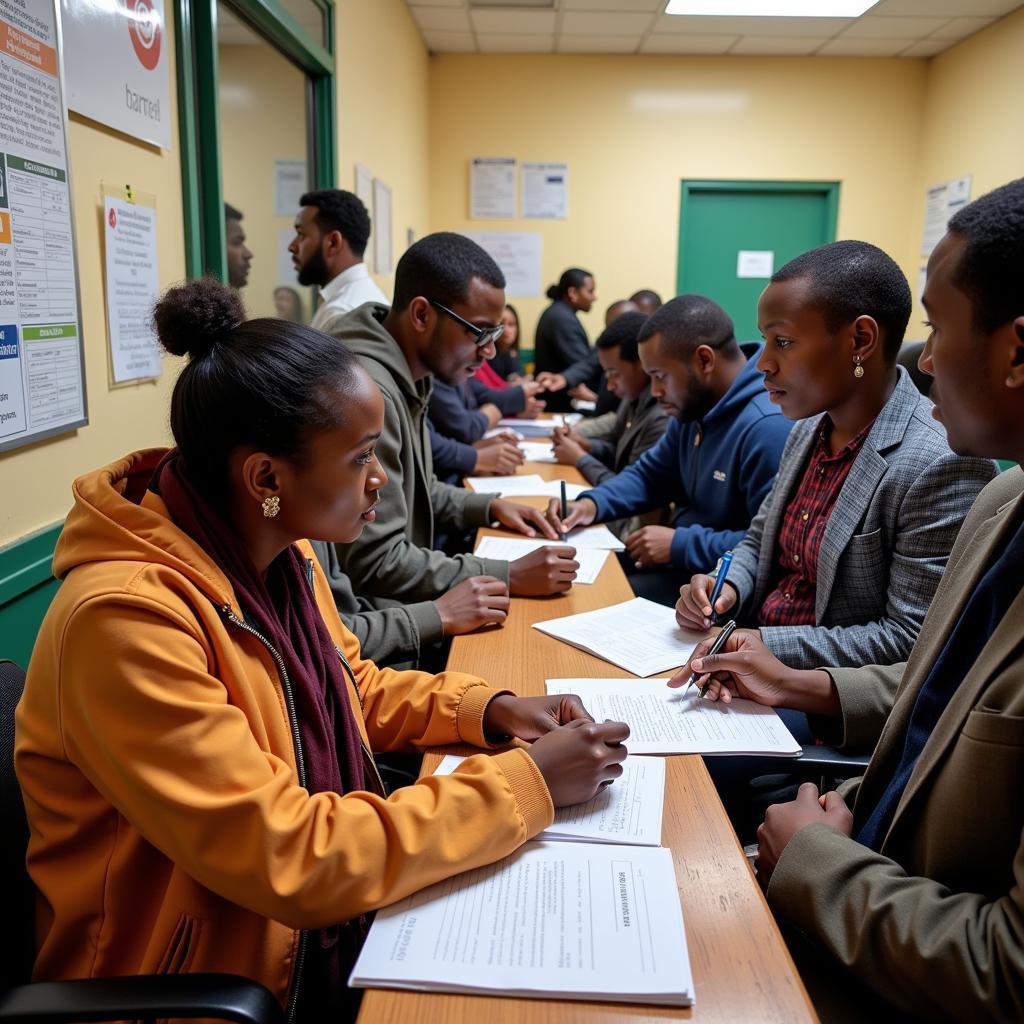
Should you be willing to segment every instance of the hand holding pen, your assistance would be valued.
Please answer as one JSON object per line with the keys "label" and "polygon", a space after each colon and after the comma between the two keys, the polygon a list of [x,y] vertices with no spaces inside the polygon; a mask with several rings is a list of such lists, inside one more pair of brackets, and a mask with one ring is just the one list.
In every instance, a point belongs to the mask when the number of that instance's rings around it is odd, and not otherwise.
{"label": "hand holding pen", "polygon": [[696,574],[680,589],[680,597],[676,605],[676,621],[681,627],[696,631],[703,631],[722,621],[737,602],[737,591],[733,586],[725,588],[726,577],[733,553],[727,552],[723,555],[716,577],[706,574]]}
{"label": "hand holding pen", "polygon": [[[729,638],[737,627],[736,620],[730,620],[715,638],[710,649],[702,657],[707,658],[717,655],[723,650]],[[704,673],[693,670],[686,681],[684,689],[688,689],[690,685],[695,685]],[[699,696],[704,699],[712,682],[711,674],[707,673],[705,682],[699,691]],[[675,677],[668,683],[671,687],[675,682]]]}

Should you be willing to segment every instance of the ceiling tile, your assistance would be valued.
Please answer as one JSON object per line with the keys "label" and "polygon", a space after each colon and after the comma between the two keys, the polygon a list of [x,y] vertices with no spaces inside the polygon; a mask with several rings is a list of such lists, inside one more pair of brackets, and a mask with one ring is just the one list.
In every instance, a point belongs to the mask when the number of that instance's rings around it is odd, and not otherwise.
{"label": "ceiling tile", "polygon": [[633,12],[644,11],[652,13],[664,9],[667,0],[561,0],[560,7],[564,10],[611,11],[620,12]]}
{"label": "ceiling tile", "polygon": [[930,34],[929,39],[952,40],[958,40],[963,39],[980,31],[995,22],[996,18],[976,17],[960,17],[951,19],[942,28]]}
{"label": "ceiling tile", "polygon": [[538,35],[507,33],[487,34],[481,33],[476,36],[481,52],[538,53],[551,53],[554,48],[554,35]]}
{"label": "ceiling tile", "polygon": [[638,33],[631,36],[591,35],[572,35],[559,37],[557,48],[558,52],[569,53],[632,53],[637,49],[641,38]]}
{"label": "ceiling tile", "polygon": [[416,0],[415,4],[410,2],[409,6],[438,7],[453,7],[464,8],[463,0]]}
{"label": "ceiling tile", "polygon": [[895,17],[873,16],[869,14],[857,19],[843,34],[842,38],[872,39],[906,39],[915,40],[920,39],[941,28],[947,23],[948,19],[940,17]]}
{"label": "ceiling tile", "polygon": [[473,26],[478,32],[496,33],[541,34],[552,34],[555,29],[556,13],[552,11],[522,11],[500,10],[487,11],[475,10],[471,15]]}
{"label": "ceiling tile", "polygon": [[447,9],[416,6],[411,6],[410,10],[417,24],[424,30],[448,32],[454,32],[469,31],[470,27],[467,14],[464,10]]}
{"label": "ceiling tile", "polygon": [[705,16],[677,16],[663,15],[656,22],[654,31],[659,34],[664,33],[749,35],[753,36],[774,35],[789,37],[802,36],[821,38],[829,38],[842,29],[854,23],[854,18],[789,18]]}
{"label": "ceiling tile", "polygon": [[930,38],[910,45],[907,49],[900,52],[899,56],[904,57],[931,57],[951,47],[954,43],[953,41]]}
{"label": "ceiling tile", "polygon": [[641,47],[641,53],[684,54],[706,54],[725,53],[739,37],[732,35],[651,35]]}
{"label": "ceiling tile", "polygon": [[443,31],[425,30],[422,34],[429,51],[437,53],[476,52],[476,47],[473,37],[470,33],[448,32]]}
{"label": "ceiling tile", "polygon": [[730,49],[729,54],[748,55],[809,55],[822,45],[820,40],[803,37],[790,38],[770,36],[746,36],[740,38],[736,45]]}
{"label": "ceiling tile", "polygon": [[820,56],[892,57],[898,54],[907,47],[908,43],[907,39],[856,39],[844,37],[826,42],[815,54]]}
{"label": "ceiling tile", "polygon": [[870,9],[869,14],[900,15],[921,15],[955,17],[960,16],[1002,16],[1024,5],[1020,0],[883,0],[877,6]]}
{"label": "ceiling tile", "polygon": [[644,33],[647,29],[651,20],[650,15],[645,13],[598,13],[568,12],[563,17],[561,28],[564,33],[594,36],[606,35],[611,36]]}

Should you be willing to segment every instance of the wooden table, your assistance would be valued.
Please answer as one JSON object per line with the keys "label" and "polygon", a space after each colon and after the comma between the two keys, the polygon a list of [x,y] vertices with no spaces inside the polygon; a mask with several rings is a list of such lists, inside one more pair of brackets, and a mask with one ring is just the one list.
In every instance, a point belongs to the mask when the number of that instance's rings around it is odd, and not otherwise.
{"label": "wooden table", "polygon": [[[574,1024],[597,1022],[638,1022],[671,1019],[730,1024],[790,1024],[818,1020],[700,756],[668,756],[662,844],[672,851],[696,992],[695,1007],[686,1009],[606,1003],[380,991],[366,991],[359,1024]],[[629,673],[530,628],[535,622],[631,600],[633,593],[614,555],[608,557],[596,584],[575,586],[564,597],[515,599],[503,629],[454,639],[448,668],[482,676],[497,686],[525,695],[544,694],[544,679],[564,677],[623,677]],[[530,462],[521,471],[570,482],[586,483],[574,468]],[[423,771],[432,773],[439,757],[428,754]],[[545,507],[548,499],[516,498],[520,502]]]}

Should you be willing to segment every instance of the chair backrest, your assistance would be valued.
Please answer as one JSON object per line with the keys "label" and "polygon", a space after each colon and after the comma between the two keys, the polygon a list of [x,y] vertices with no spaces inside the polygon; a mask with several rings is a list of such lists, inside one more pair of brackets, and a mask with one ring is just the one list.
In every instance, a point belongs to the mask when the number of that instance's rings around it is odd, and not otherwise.
{"label": "chair backrest", "polygon": [[907,370],[914,384],[923,395],[928,396],[933,382],[933,378],[919,369],[918,360],[925,345],[924,341],[904,342],[897,356],[897,362]]}
{"label": "chair backrest", "polygon": [[34,918],[35,910],[35,890],[26,868],[26,853],[29,833],[21,790],[14,769],[14,714],[24,688],[25,672],[12,661],[0,660],[0,876],[4,889],[5,932],[9,953],[0,958],[0,992],[29,981],[35,952]]}

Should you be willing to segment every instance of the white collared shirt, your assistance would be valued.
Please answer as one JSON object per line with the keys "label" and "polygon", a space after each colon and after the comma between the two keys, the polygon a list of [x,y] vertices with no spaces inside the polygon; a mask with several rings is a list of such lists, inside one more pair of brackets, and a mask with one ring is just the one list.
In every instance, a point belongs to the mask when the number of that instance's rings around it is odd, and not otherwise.
{"label": "white collared shirt", "polygon": [[382,291],[370,277],[366,264],[362,261],[348,268],[320,289],[321,302],[310,325],[317,330],[326,330],[330,322],[342,314],[367,302],[373,301],[388,305],[388,301]]}

